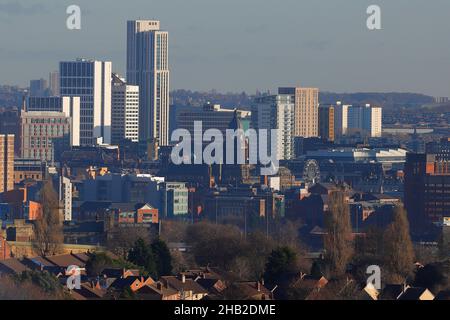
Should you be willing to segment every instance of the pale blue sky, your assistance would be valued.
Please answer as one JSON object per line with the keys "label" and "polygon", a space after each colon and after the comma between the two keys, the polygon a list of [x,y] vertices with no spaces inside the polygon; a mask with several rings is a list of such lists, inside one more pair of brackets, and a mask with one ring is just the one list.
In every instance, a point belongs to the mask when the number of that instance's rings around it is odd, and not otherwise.
{"label": "pale blue sky", "polygon": [[[444,96],[450,96],[450,0],[211,0],[14,0],[0,0],[0,83],[26,85],[31,78],[47,77],[49,70],[57,69],[58,61],[82,57],[112,60],[114,69],[124,75],[126,52],[126,20],[139,18],[161,20],[162,28],[169,31],[171,80],[171,87],[197,90],[242,91],[252,92],[289,85],[318,86],[321,90],[343,92],[370,91],[408,91]],[[82,10],[82,31],[70,31],[65,28],[66,6],[78,4]],[[366,27],[366,9],[372,3],[382,7],[382,31],[369,31]]]}

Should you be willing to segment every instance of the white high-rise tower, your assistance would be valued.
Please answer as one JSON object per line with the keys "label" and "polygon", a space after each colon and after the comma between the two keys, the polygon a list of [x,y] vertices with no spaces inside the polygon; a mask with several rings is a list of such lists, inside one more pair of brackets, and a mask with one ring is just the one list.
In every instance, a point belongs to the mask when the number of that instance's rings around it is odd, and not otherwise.
{"label": "white high-rise tower", "polygon": [[140,94],[140,108],[139,141],[157,141],[159,145],[168,145],[169,141],[169,77],[168,54],[168,32],[160,30],[160,22],[152,20],[135,20],[127,22],[127,83],[131,85],[135,85],[139,86]]}

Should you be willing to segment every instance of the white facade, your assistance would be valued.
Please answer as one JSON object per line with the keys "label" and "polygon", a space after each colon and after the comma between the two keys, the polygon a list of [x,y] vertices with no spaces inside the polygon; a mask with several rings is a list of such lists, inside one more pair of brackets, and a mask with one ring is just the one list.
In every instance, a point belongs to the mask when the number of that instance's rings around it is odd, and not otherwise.
{"label": "white facade", "polygon": [[[285,94],[287,95],[266,96],[268,97],[258,98],[252,108],[252,122],[255,129],[278,129],[277,142],[277,154],[276,158],[280,160],[292,159],[294,153],[293,148],[293,137],[295,109],[295,96]],[[268,142],[268,150],[270,150],[270,131],[268,131],[269,135]]]}
{"label": "white facade", "polygon": [[59,182],[59,199],[62,204],[63,208],[62,207],[63,211],[64,221],[71,221],[72,219],[72,184],[69,178],[61,176]]}
{"label": "white facade", "polygon": [[335,115],[335,133],[336,137],[341,137],[347,134],[348,122],[348,108],[352,106],[350,105],[344,105],[339,101],[336,103],[334,117]]}
{"label": "white facade", "polygon": [[160,22],[152,20],[135,20],[127,22],[127,82],[131,85],[135,85],[139,86],[140,92],[140,122],[139,127],[140,133],[139,137],[140,141],[157,140],[161,146],[169,145],[169,76],[168,53],[168,32],[164,31],[160,31]]}
{"label": "white facade", "polygon": [[62,101],[62,112],[66,114],[66,116],[70,117],[71,124],[70,137],[70,146],[80,146],[80,97],[61,97]]}
{"label": "white facade", "polygon": [[371,106],[369,103],[364,106],[350,106],[348,109],[348,134],[359,132],[365,135],[372,137],[382,137],[382,108],[380,107]]}
{"label": "white facade", "polygon": [[106,144],[111,143],[111,84],[112,64],[111,62],[77,59],[76,61],[70,62],[60,62],[60,91],[62,96],[76,96],[80,97],[80,144],[84,146],[95,145],[99,138]]}
{"label": "white facade", "polygon": [[111,118],[112,130],[112,144],[120,144],[125,138],[134,142],[139,142],[139,87],[127,84],[124,79],[113,73],[112,86],[112,114]]}
{"label": "white facade", "polygon": [[382,108],[380,107],[371,107],[370,126],[371,137],[381,137],[382,135]]}

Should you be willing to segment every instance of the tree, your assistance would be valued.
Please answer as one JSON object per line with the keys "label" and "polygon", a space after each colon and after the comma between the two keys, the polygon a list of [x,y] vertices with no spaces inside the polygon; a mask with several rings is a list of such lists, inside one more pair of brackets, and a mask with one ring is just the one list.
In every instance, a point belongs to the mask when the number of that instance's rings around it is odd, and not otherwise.
{"label": "tree", "polygon": [[192,251],[196,261],[200,265],[205,266],[209,264],[223,269],[229,272],[236,258],[242,255],[245,251],[246,246],[244,237],[237,227],[226,225],[217,225],[206,222],[202,222],[190,226],[187,231],[187,238],[192,247]]}
{"label": "tree", "polygon": [[172,260],[170,252],[165,242],[158,238],[152,242],[151,247],[152,252],[155,259],[156,269],[158,276],[166,275],[170,275],[172,272]]}
{"label": "tree", "polygon": [[365,236],[357,239],[356,243],[356,254],[360,260],[365,262],[374,263],[378,262],[382,256],[383,244],[383,230],[379,229],[378,227],[370,226],[365,233]]}
{"label": "tree", "polygon": [[143,267],[152,277],[158,277],[157,266],[156,268],[155,258],[150,245],[149,245],[141,238],[139,238],[134,245],[130,250],[128,254],[128,260],[136,265]]}
{"label": "tree", "polygon": [[393,221],[387,228],[384,234],[384,266],[390,273],[393,279],[401,281],[400,280],[404,279],[411,274],[413,268],[414,258],[414,251],[412,242],[410,236],[409,224],[406,212],[403,206],[395,206],[393,214]]}
{"label": "tree", "polygon": [[443,228],[440,236],[438,242],[438,254],[440,259],[445,259],[449,257],[450,255],[450,235],[448,231],[445,230],[448,228]]}
{"label": "tree", "polygon": [[435,294],[436,294],[448,284],[448,280],[444,272],[445,267],[441,264],[428,264],[418,270],[415,277],[414,285],[418,287],[422,287],[427,288]]}
{"label": "tree", "polygon": [[274,285],[279,284],[288,280],[297,272],[296,267],[296,255],[294,251],[288,247],[280,247],[272,251],[272,252],[268,258],[265,271],[264,278],[267,282]]}
{"label": "tree", "polygon": [[62,223],[60,215],[60,208],[58,196],[53,187],[51,180],[47,178],[44,182],[39,194],[40,202],[42,206],[42,216],[35,221],[34,230],[33,247],[36,253],[42,256],[55,255],[61,250],[61,246],[64,240],[62,228]]}
{"label": "tree", "polygon": [[345,193],[342,191],[336,191],[329,194],[328,212],[326,212],[325,223],[326,230],[327,232],[324,238],[325,255],[325,259],[332,275],[339,277],[345,273],[348,264],[352,257],[354,252],[352,238],[352,229],[350,219],[349,207],[345,199]]}
{"label": "tree", "polygon": [[170,220],[164,220],[164,221],[161,225],[161,233],[160,235],[161,239],[167,242],[182,242],[186,241],[186,230],[187,228],[190,224],[184,221]]}
{"label": "tree", "polygon": [[106,245],[109,250],[123,259],[127,259],[127,255],[138,239],[140,238],[147,242],[150,242],[152,235],[149,230],[145,227],[130,227],[117,225],[108,232],[108,237]]}
{"label": "tree", "polygon": [[105,253],[103,252],[99,252],[97,253],[93,253],[87,262],[85,268],[86,266],[87,274],[90,276],[99,276],[104,269],[110,267],[112,267],[114,264],[113,260]]}
{"label": "tree", "polygon": [[58,278],[46,271],[37,271],[31,270],[33,271],[24,271],[19,275],[17,276],[17,280],[22,283],[31,283],[37,286],[47,294],[55,296],[62,296],[63,288]]}
{"label": "tree", "polygon": [[[38,284],[33,282],[27,275],[22,279],[22,275],[14,276],[2,275],[0,278],[0,300],[54,300],[67,298],[62,288],[58,283],[54,283],[53,285],[47,286],[47,291]],[[48,277],[48,275],[43,275],[44,279]],[[57,282],[57,278],[54,278],[53,282]]]}
{"label": "tree", "polygon": [[[272,238],[268,237],[264,233],[256,232],[251,234],[247,237],[246,246],[242,253],[246,256],[240,259],[237,263],[236,267],[240,269],[247,269],[247,280],[257,281],[261,279],[264,275],[267,258],[276,247]],[[246,273],[241,272],[243,277]]]}

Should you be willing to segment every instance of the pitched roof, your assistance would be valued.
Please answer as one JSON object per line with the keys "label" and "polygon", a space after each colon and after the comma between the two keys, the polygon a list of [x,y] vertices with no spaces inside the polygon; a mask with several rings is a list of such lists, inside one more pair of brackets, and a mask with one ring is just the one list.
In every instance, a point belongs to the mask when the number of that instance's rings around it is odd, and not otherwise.
{"label": "pitched roof", "polygon": [[124,270],[121,268],[105,268],[101,271],[101,275],[103,275],[109,278],[119,278],[123,276]]}
{"label": "pitched roof", "polygon": [[178,294],[178,291],[174,289],[165,286],[161,283],[152,283],[154,284],[142,286],[142,287],[135,292],[139,295],[143,295],[145,296],[152,295],[157,299],[161,299],[161,300],[167,297],[173,296]]}
{"label": "pitched roof", "polygon": [[387,284],[383,289],[381,293],[380,298],[384,300],[396,300],[399,296],[406,289],[404,285],[402,284]]}
{"label": "pitched roof", "polygon": [[365,293],[367,296],[367,298],[369,298],[372,300],[378,300],[379,292],[372,283],[369,282],[364,288],[362,293],[364,298]]}
{"label": "pitched roof", "polygon": [[87,263],[90,258],[89,254],[87,253],[81,252],[83,253],[70,253],[78,259],[85,263]]}
{"label": "pitched roof", "polygon": [[38,267],[47,268],[57,267],[57,266],[48,260],[43,257],[39,256],[35,256],[37,257],[27,258],[25,258],[25,261],[30,262],[34,267]]}
{"label": "pitched roof", "polygon": [[26,265],[22,264],[19,260],[14,258],[9,258],[11,259],[1,260],[0,263],[0,273],[6,273],[19,274],[23,272],[24,271],[30,270]]}
{"label": "pitched roof", "polygon": [[199,278],[195,281],[204,288],[210,293],[219,293],[226,289],[226,285],[224,284],[222,280],[213,278]]}
{"label": "pitched roof", "polygon": [[427,300],[432,300],[434,299],[434,295],[426,288],[418,287],[410,287],[398,297],[398,300],[421,300],[424,298]]}
{"label": "pitched roof", "polygon": [[450,290],[443,290],[445,291],[441,291],[436,295],[435,300],[450,300]]}
{"label": "pitched roof", "polygon": [[153,206],[147,203],[143,205],[136,208],[138,210],[147,210],[156,209]]}
{"label": "pitched roof", "polygon": [[111,285],[111,287],[117,290],[122,290],[126,288],[132,288],[132,286],[137,289],[140,285],[141,281],[141,277],[135,276],[128,276],[130,277],[116,279]]}
{"label": "pitched roof", "polygon": [[46,259],[55,265],[61,267],[66,268],[72,265],[75,265],[80,267],[84,267],[87,263],[83,261],[82,260],[77,258],[75,255],[69,254],[62,254],[64,255],[46,256],[45,259]]}
{"label": "pitched roof", "polygon": [[161,277],[161,282],[162,282],[167,286],[179,291],[191,291],[195,294],[202,294],[200,293],[206,294],[209,292],[199,284],[192,279],[185,278],[184,282],[177,277],[175,276],[165,276]]}
{"label": "pitched roof", "polygon": [[242,293],[246,298],[247,299],[254,299],[260,296],[264,295],[265,299],[270,300],[272,299],[272,292],[259,282],[238,282],[234,284],[240,289]]}
{"label": "pitched roof", "polygon": [[106,291],[98,288],[93,284],[91,283],[82,283],[80,287],[80,289],[74,289],[73,291],[75,292],[86,299],[99,299],[106,295]]}

